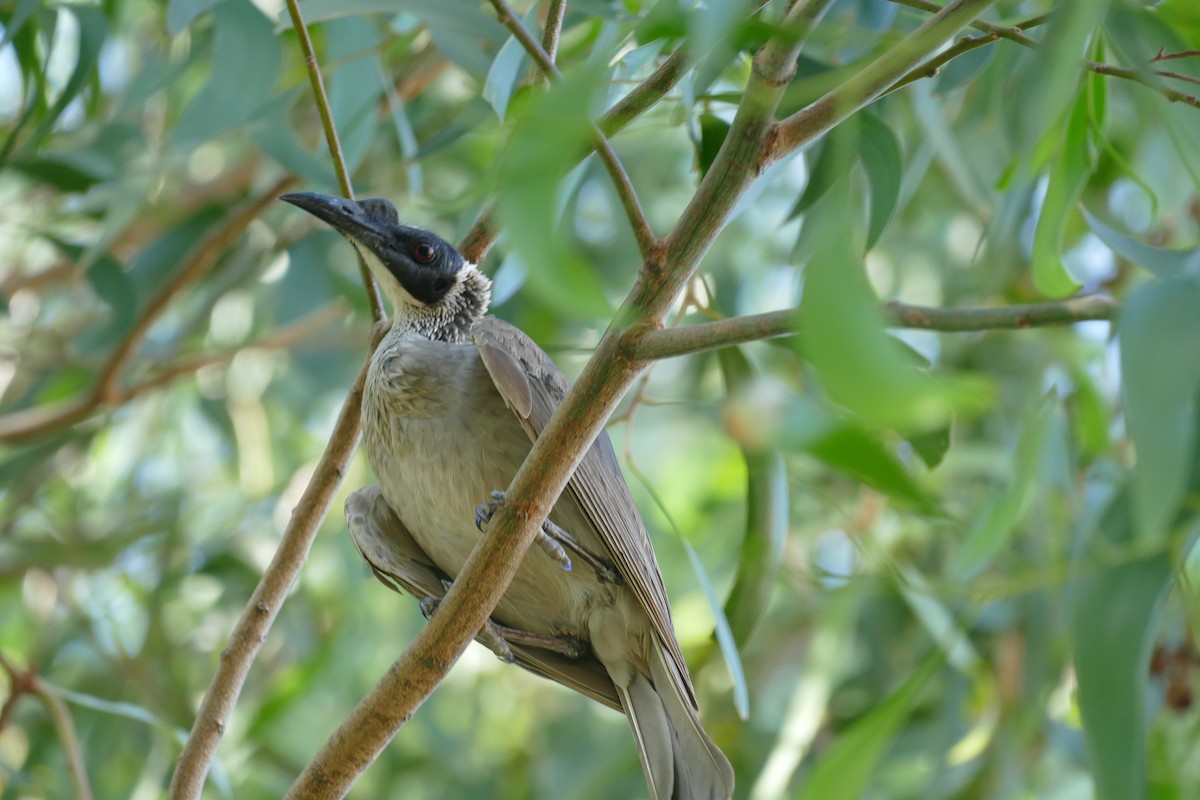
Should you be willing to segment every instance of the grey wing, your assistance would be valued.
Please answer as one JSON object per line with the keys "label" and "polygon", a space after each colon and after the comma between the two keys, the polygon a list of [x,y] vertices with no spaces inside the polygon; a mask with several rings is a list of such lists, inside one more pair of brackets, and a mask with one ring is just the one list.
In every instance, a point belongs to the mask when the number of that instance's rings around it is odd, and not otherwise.
{"label": "grey wing", "polygon": [[[345,508],[348,528],[353,542],[377,578],[394,591],[404,591],[420,599],[427,597],[442,598],[446,591],[443,581],[446,577],[432,562],[385,501],[378,486],[370,486],[353,492],[346,501]],[[571,659],[561,654],[508,642],[518,664],[530,672],[563,684],[617,710],[621,710],[618,696],[606,671],[594,657]]]}
{"label": "grey wing", "polygon": [[[672,675],[694,708],[697,704],[687,667],[674,634],[669,602],[652,546],[623,477],[609,437],[603,430],[574,472],[567,489],[606,546],[620,574],[647,613],[665,651]],[[536,440],[567,393],[568,382],[544,351],[518,328],[489,315],[472,325],[472,334],[485,365],[503,398],[518,416],[532,440]]]}

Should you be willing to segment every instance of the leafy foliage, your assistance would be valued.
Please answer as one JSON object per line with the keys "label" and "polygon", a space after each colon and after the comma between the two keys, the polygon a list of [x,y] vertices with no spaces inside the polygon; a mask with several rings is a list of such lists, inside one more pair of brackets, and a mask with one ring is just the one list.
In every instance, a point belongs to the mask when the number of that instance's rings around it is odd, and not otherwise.
{"label": "leafy foliage", "polygon": [[[1025,797],[1187,797],[1200,782],[1195,691],[1200,565],[1195,549],[1200,368],[1200,20],[1193,2],[1000,0],[938,56],[812,146],[767,165],[705,256],[676,317],[680,324],[795,308],[797,336],[660,362],[610,427],[653,536],[710,729],[735,764],[741,797],[990,798]],[[300,48],[288,14],[245,0],[49,4],[19,0],[0,8],[0,598],[1,696],[0,793],[29,798],[70,796],[75,753],[97,797],[151,796],[163,789],[225,643],[312,471],[370,336],[367,305],[350,248],[272,198],[290,185],[337,192]],[[357,193],[392,197],[406,221],[457,237],[496,199],[501,237],[482,267],[497,279],[497,313],[526,330],[575,374],[630,289],[641,259],[621,201],[592,146],[592,123],[602,118],[654,232],[670,232],[733,134],[757,50],[780,31],[786,2],[570,1],[556,58],[564,80],[544,88],[528,55],[486,5],[472,0],[302,2]],[[416,605],[372,582],[334,510],[251,672],[207,787],[208,796],[278,797],[423,623]],[[623,720],[598,705],[512,669],[475,647],[360,782],[363,797],[639,797],[644,786]],[[779,114],[792,114],[857,76],[930,17],[921,1],[837,0],[813,19]],[[1119,319],[1020,332],[944,333],[887,328],[878,301],[945,307],[1002,306],[1063,298],[1076,292],[1107,292],[1122,303]],[[619,101],[678,52],[688,57],[665,97],[629,112]],[[524,2],[516,12],[537,33],[547,5]],[[356,461],[341,492],[373,480]]]}

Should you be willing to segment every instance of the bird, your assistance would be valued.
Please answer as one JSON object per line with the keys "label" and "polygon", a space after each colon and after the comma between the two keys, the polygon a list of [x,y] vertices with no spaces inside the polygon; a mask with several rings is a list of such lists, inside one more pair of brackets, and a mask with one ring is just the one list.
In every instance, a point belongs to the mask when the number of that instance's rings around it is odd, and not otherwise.
{"label": "bird", "polygon": [[[280,197],[337,230],[358,253],[392,307],[391,323],[371,358],[362,398],[363,443],[379,485],[358,490],[346,501],[347,525],[357,548],[383,583],[417,596],[426,615],[431,614],[485,531],[508,486],[570,386],[548,355],[519,328],[488,314],[492,283],[452,245],[428,230],[403,224],[394,205],[385,198],[352,199],[300,191]],[[625,482],[609,437],[603,431],[586,453],[484,629],[475,637],[499,656],[626,714],[652,800],[729,800],[735,778],[730,762],[701,725],[695,690],[673,628],[668,597],[650,539]]]}

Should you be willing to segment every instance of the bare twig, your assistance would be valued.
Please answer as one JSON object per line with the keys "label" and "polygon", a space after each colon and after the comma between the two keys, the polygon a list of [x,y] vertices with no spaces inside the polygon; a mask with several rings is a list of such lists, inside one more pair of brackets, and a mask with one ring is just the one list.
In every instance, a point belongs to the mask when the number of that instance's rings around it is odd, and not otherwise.
{"label": "bare twig", "polygon": [[[1092,320],[1113,320],[1120,306],[1107,296],[1091,295],[1053,302],[995,307],[933,308],[906,304],[895,301],[882,304],[880,310],[884,323],[890,327],[950,332],[971,332],[1065,325]],[[668,329],[643,331],[627,335],[623,341],[625,352],[631,359],[656,360],[796,333],[799,309],[788,309]]]}
{"label": "bare twig", "polygon": [[[628,175],[600,127],[592,122],[593,145],[608,171],[630,224],[641,254],[644,260],[650,261],[658,259],[659,241],[655,236],[644,213]],[[489,0],[497,12],[499,20],[522,46],[545,75],[555,80],[561,80],[561,75],[552,58],[533,37],[520,18],[505,0]]]}
{"label": "bare twig", "polygon": [[551,61],[556,62],[558,45],[566,12],[566,0],[549,0],[543,32],[542,45],[543,49]]}
{"label": "bare twig", "polygon": [[[326,92],[317,57],[297,0],[286,0],[287,7],[305,59],[306,67],[317,108],[322,124],[326,141],[343,196],[350,198],[355,196]],[[386,317],[379,291],[364,261],[358,257],[360,276],[364,286],[373,320],[378,321]]]}
{"label": "bare twig", "polygon": [[1167,60],[1190,58],[1200,56],[1200,50],[1188,50],[1171,53],[1165,52],[1165,48],[1160,48],[1157,54],[1151,59],[1151,63]]}
{"label": "bare twig", "polygon": [[93,796],[72,718],[65,703],[46,682],[42,681],[34,669],[21,670],[0,651],[0,668],[8,675],[12,690],[0,710],[0,732],[4,729],[10,720],[16,703],[22,695],[32,695],[38,697],[50,715],[63,750],[76,800],[90,800]]}
{"label": "bare twig", "polygon": [[[1009,40],[1028,48],[1036,48],[1040,43],[1023,33],[1046,22],[1053,14],[1048,12],[1008,27],[994,25],[978,19],[971,26],[984,32],[984,36],[967,37],[925,62],[917,66],[888,89],[889,93],[917,80],[935,75],[942,66],[969,51],[992,43],[1002,38]],[[1083,67],[1097,74],[1133,81],[1157,91],[1171,102],[1181,102],[1200,109],[1200,99],[1154,82],[1148,75],[1133,69],[1085,60]],[[942,7],[927,0],[891,0],[899,4],[931,12],[940,11]],[[1162,49],[1149,63],[1170,59],[1191,57],[1200,51],[1185,51],[1174,54],[1165,54]],[[1164,71],[1154,71],[1156,75],[1200,84],[1200,79],[1179,73]]]}

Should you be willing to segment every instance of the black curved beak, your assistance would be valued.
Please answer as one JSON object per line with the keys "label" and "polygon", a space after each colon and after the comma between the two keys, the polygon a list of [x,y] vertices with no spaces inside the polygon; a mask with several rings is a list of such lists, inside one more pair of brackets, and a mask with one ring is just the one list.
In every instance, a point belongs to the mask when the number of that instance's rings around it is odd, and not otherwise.
{"label": "black curved beak", "polygon": [[358,202],[350,199],[310,192],[297,192],[281,195],[279,199],[296,206],[322,220],[341,233],[366,244],[377,241],[384,233]]}

